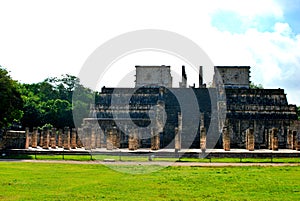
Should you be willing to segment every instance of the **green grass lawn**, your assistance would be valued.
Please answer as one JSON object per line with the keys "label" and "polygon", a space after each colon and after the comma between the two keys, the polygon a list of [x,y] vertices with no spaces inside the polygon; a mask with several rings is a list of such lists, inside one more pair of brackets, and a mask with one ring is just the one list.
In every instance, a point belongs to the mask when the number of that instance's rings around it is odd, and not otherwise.
{"label": "green grass lawn", "polygon": [[[147,174],[128,174],[115,171],[106,166],[89,164],[71,164],[37,163],[0,162],[0,200],[190,200],[300,200],[300,166],[292,167],[167,167],[158,171]],[[125,169],[144,169],[155,168],[155,166],[121,166]]]}
{"label": "green grass lawn", "polygon": [[[19,155],[12,155],[4,157],[0,156],[0,159],[26,159],[49,160],[69,160],[84,161],[97,160],[102,161],[105,159],[114,159],[117,161],[138,161],[142,162],[144,161],[148,161],[148,156],[139,155],[135,156],[120,156],[114,155],[116,156],[101,154],[96,154],[91,156],[89,155],[35,155],[28,155],[23,154]],[[211,162],[218,163],[260,163],[300,163],[300,158],[245,158],[239,159],[241,158],[210,158],[212,159],[204,158],[179,158],[181,159],[175,158],[158,158],[154,157],[152,161],[164,161],[173,162],[177,161],[184,162],[198,162],[207,163]]]}

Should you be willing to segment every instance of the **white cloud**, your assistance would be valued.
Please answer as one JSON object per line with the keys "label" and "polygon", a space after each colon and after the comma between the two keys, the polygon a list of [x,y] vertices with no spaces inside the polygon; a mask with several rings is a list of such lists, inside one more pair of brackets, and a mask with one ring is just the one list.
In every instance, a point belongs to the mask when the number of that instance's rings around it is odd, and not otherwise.
{"label": "white cloud", "polygon": [[[108,40],[125,32],[148,28],[163,29],[176,32],[190,38],[201,46],[208,54],[216,65],[252,65],[252,80],[256,83],[261,83],[266,87],[274,88],[285,87],[291,103],[300,103],[297,79],[300,75],[300,35],[295,35],[288,23],[282,23],[284,14],[277,1],[267,0],[261,1],[257,0],[251,1],[230,0],[222,1],[178,1],[170,0],[162,1],[154,0],[150,2],[135,1],[55,1],[43,2],[31,0],[32,1],[0,1],[0,11],[0,64],[8,68],[15,79],[25,82],[38,82],[49,76],[58,76],[63,73],[77,74],[85,60],[92,52],[96,48]],[[227,31],[221,31],[211,25],[211,17],[221,11],[230,11],[238,14],[244,22],[245,31],[240,33],[231,33]],[[273,30],[261,31],[255,27],[256,23],[265,23],[258,20],[264,16],[270,16],[277,20]],[[190,84],[198,80],[190,80]],[[248,24],[255,25],[250,28]],[[188,79],[194,76],[188,75]]]}

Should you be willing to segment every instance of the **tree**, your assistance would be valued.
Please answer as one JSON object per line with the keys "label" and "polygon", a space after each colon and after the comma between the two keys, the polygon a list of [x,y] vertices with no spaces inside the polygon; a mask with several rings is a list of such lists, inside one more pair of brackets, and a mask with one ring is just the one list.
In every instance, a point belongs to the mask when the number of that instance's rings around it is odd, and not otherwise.
{"label": "tree", "polygon": [[263,89],[263,85],[261,84],[256,84],[251,82],[250,85],[250,89]]}
{"label": "tree", "polygon": [[[22,84],[22,97],[24,101],[24,115],[22,119],[22,125],[30,127],[41,127],[47,124],[50,124],[57,128],[62,128],[66,126],[70,127],[74,127],[73,112],[75,111],[77,117],[80,113],[80,117],[88,117],[89,111],[89,103],[93,101],[93,91],[81,85],[78,78],[74,76],[66,74],[59,78],[55,77],[45,79],[43,82],[31,84]],[[76,97],[73,103],[72,96],[74,96],[74,92],[76,89]],[[79,119],[80,123],[82,123],[82,119]]]}
{"label": "tree", "polygon": [[23,113],[22,111],[23,103],[20,92],[19,91],[19,86],[17,82],[13,80],[12,79],[9,75],[6,69],[5,69],[0,66],[0,128],[4,128],[9,126],[14,122],[18,122],[21,118]]}

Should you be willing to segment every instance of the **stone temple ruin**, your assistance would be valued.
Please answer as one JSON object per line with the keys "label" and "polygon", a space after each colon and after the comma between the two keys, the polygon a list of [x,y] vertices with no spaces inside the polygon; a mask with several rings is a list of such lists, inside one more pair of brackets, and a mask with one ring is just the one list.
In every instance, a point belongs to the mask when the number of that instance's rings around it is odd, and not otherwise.
{"label": "stone temple ruin", "polygon": [[[182,80],[177,88],[172,88],[172,78],[169,66],[136,66],[136,73],[135,88],[109,88],[103,87],[95,103],[90,109],[90,116],[84,119],[81,127],[77,129],[51,130],[44,130],[39,133],[35,127],[31,133],[28,129],[23,134],[20,141],[24,144],[14,148],[41,147],[46,149],[60,147],[67,149],[72,149],[80,147],[87,149],[103,148],[110,150],[122,148],[131,150],[144,149],[158,150],[164,148],[177,150],[190,148],[203,150],[217,148],[222,148],[228,152],[232,147],[250,150],[259,149],[277,150],[283,148],[300,150],[299,129],[299,124],[297,120],[296,105],[289,105],[283,89],[250,89],[250,66],[215,66],[212,86],[208,87],[203,82],[203,70],[201,65],[199,69],[199,80],[198,87],[187,87],[187,77],[184,66],[182,66]],[[2,147],[13,148],[8,144],[10,137],[6,136],[7,145]]]}
{"label": "stone temple ruin", "polygon": [[203,82],[203,71],[201,66],[199,70],[199,88],[193,87],[187,88],[187,76],[183,65],[182,70],[182,80],[179,84],[179,88],[172,88],[172,77],[170,73],[170,66],[136,66],[136,88],[107,88],[103,87],[98,100],[95,105],[91,107],[90,117],[84,119],[82,126],[78,131],[84,133],[92,133],[84,131],[92,129],[105,139],[107,149],[126,148],[133,150],[140,148],[150,148],[154,150],[165,148],[180,149],[194,148],[198,149],[215,148],[223,148],[228,151],[232,148],[245,148],[249,150],[260,149],[272,149],[285,148],[300,149],[296,124],[297,117],[295,105],[289,105],[283,89],[250,89],[250,66],[214,66],[214,72],[213,86],[208,88]]}

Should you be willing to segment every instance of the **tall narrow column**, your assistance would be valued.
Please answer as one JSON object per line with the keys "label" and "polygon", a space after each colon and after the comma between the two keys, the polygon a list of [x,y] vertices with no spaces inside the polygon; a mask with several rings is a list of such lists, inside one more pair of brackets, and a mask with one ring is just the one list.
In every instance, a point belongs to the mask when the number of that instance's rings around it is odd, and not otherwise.
{"label": "tall narrow column", "polygon": [[135,145],[134,147],[135,142],[134,135],[134,129],[129,129],[128,144],[128,149],[131,150],[135,150]]}
{"label": "tall narrow column", "polygon": [[38,135],[38,131],[36,127],[33,128],[32,139],[32,148],[37,148]]}
{"label": "tall narrow column", "polygon": [[230,151],[230,134],[227,126],[223,127],[223,132],[222,130],[223,136],[223,149],[226,151]]}
{"label": "tall narrow column", "polygon": [[175,131],[175,150],[180,150],[181,148],[181,142],[180,137],[181,139],[180,133],[178,128],[176,126]]}
{"label": "tall narrow column", "polygon": [[292,149],[293,138],[293,134],[291,129],[288,129],[287,134],[287,147],[288,149]]}
{"label": "tall narrow column", "polygon": [[269,129],[268,142],[268,149],[271,150],[272,150],[273,142],[273,134],[272,129]]}
{"label": "tall narrow column", "polygon": [[28,149],[29,147],[30,137],[29,133],[29,129],[27,126],[25,129],[25,149]]}
{"label": "tall narrow column", "polygon": [[96,131],[96,148],[101,148],[101,130],[102,132],[101,128],[97,128]]}
{"label": "tall narrow column", "polygon": [[77,131],[76,140],[76,144],[77,148],[82,148],[83,146],[82,140],[83,136],[83,129],[82,128],[78,128]]}
{"label": "tall narrow column", "polygon": [[200,148],[202,152],[205,152],[206,150],[206,128],[204,126],[200,126]]}
{"label": "tall narrow column", "polygon": [[246,149],[250,151],[254,151],[255,143],[254,130],[251,128],[250,128],[246,130]]}
{"label": "tall narrow column", "polygon": [[75,128],[72,128],[71,139],[71,147],[72,149],[76,149],[77,148],[77,144],[76,137],[77,133]]}
{"label": "tall narrow column", "polygon": [[295,150],[296,149],[297,141],[297,132],[298,131],[294,130],[292,132],[292,149]]}
{"label": "tall narrow column", "polygon": [[58,132],[58,141],[57,139],[58,148],[63,148],[63,133],[62,129],[59,129]]}
{"label": "tall narrow column", "polygon": [[151,150],[158,150],[160,147],[160,138],[159,134],[155,128],[151,128]]}
{"label": "tall narrow column", "polygon": [[139,141],[137,129],[132,129],[132,131],[130,135],[130,139],[129,143],[131,144],[130,147],[131,149],[129,150],[137,150],[139,147]]}
{"label": "tall narrow column", "polygon": [[89,150],[90,148],[91,150],[91,134],[92,130],[90,126],[86,127],[84,129],[84,145],[85,149]]}
{"label": "tall narrow column", "polygon": [[91,129],[91,149],[95,149],[96,147],[96,129],[97,128],[93,127]]}
{"label": "tall narrow column", "polygon": [[112,139],[113,149],[121,148],[120,147],[120,135],[117,128],[114,127],[112,131],[113,132],[112,135]]}
{"label": "tall narrow column", "polygon": [[112,129],[108,129],[107,132],[107,136],[106,141],[107,139],[106,144],[106,149],[108,150],[112,150],[113,148],[113,142],[112,141],[113,133]]}
{"label": "tall narrow column", "polygon": [[65,127],[64,130],[64,134],[63,145],[64,149],[70,149],[70,131],[69,127]]}
{"label": "tall narrow column", "polygon": [[50,139],[50,145],[52,149],[55,149],[56,147],[56,128],[52,128]]}
{"label": "tall narrow column", "polygon": [[50,135],[49,137],[50,132],[49,134],[49,128],[44,128],[43,131],[43,147],[42,145],[43,149],[48,149],[49,148],[50,140],[49,139]]}
{"label": "tall narrow column", "polygon": [[44,133],[43,135],[44,131],[39,129],[39,134],[40,132],[39,137],[39,147],[43,147],[43,141],[44,143],[43,138]]}
{"label": "tall narrow column", "polygon": [[178,137],[179,149],[181,149],[182,145],[182,134],[183,136],[182,131],[182,114],[180,113],[178,113]]}
{"label": "tall narrow column", "polygon": [[272,143],[272,149],[273,151],[277,151],[278,149],[278,129],[276,128],[272,128],[272,138],[273,136]]}

